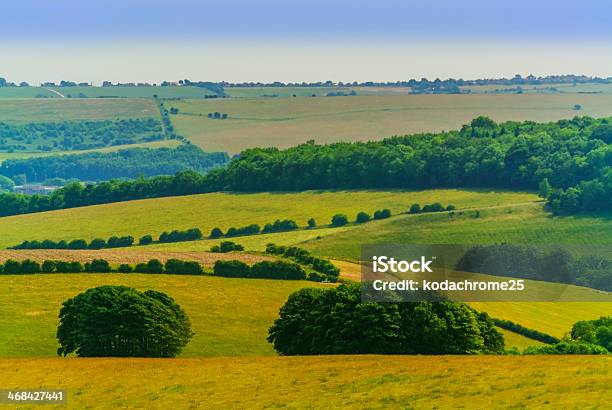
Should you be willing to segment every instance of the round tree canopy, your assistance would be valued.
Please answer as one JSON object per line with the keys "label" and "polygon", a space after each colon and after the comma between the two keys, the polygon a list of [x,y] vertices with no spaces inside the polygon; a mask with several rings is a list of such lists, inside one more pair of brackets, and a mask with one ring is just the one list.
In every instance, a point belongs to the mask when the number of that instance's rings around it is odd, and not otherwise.
{"label": "round tree canopy", "polygon": [[57,335],[60,345],[57,354],[65,356],[72,353],[82,357],[174,357],[180,353],[192,336],[189,319],[179,305],[170,297],[164,293],[151,290],[143,292],[124,286],[103,286],[90,289],[64,302],[59,315],[60,320]]}

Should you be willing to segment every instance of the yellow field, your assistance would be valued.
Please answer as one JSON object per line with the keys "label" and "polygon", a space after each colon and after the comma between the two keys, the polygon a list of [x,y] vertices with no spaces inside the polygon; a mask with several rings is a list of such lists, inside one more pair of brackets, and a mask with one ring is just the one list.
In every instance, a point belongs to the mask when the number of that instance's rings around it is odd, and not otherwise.
{"label": "yellow field", "polygon": [[[185,136],[205,150],[236,153],[248,147],[263,146],[288,147],[313,139],[320,143],[342,141],[361,141],[413,133],[457,129],[479,115],[486,115],[498,121],[513,120],[551,121],[578,115],[605,116],[612,115],[612,94],[563,94],[527,94],[493,95],[486,94],[460,95],[378,95],[341,97],[293,98],[256,98],[176,101],[168,101],[165,105],[179,108],[179,114],[171,117],[178,134]],[[227,113],[229,117],[225,120],[208,119],[207,114],[212,112]],[[579,112],[572,109],[576,103],[584,108]]]}
{"label": "yellow field", "polygon": [[[399,191],[311,191],[296,193],[274,193],[240,194],[216,193],[135,201],[0,218],[0,247],[13,246],[25,240],[36,240],[50,239],[54,240],[83,238],[89,240],[96,237],[107,238],[113,235],[131,235],[137,238],[146,234],[157,236],[164,231],[198,227],[207,235],[213,227],[219,227],[224,230],[232,226],[237,227],[255,223],[262,226],[277,219],[293,219],[303,228],[309,218],[314,217],[319,225],[328,225],[335,213],[346,213],[352,221],[358,212],[363,210],[371,214],[377,209],[388,208],[394,213],[405,212],[413,202],[422,203],[442,202],[446,205],[451,203],[460,208],[480,206],[492,206],[533,201],[538,199],[535,194],[516,192],[496,192],[484,190],[454,190]],[[192,245],[181,244],[171,250],[201,250],[188,248]],[[310,233],[300,232],[312,237]]]}
{"label": "yellow field", "polygon": [[55,335],[57,329],[59,309],[64,301],[90,288],[103,285],[124,285],[142,290],[153,289],[167,293],[183,307],[190,318],[195,335],[182,355],[187,357],[268,355],[275,354],[271,345],[266,341],[268,329],[277,317],[280,308],[292,292],[307,286],[330,286],[302,281],[217,278],[208,276],[155,275],[139,274],[41,274],[35,275],[0,276],[0,306],[2,310],[0,317],[0,357],[52,357],[56,355],[57,343]]}
{"label": "yellow field", "polygon": [[2,385],[6,388],[60,388],[68,390],[68,409],[101,408],[191,409],[195,408],[252,409],[288,407],[301,409],[364,408],[446,409],[467,408],[609,409],[612,405],[609,388],[612,383],[612,357],[560,356],[319,356],[314,357],[298,357],[171,359],[10,359],[0,361],[0,372],[3,376]]}

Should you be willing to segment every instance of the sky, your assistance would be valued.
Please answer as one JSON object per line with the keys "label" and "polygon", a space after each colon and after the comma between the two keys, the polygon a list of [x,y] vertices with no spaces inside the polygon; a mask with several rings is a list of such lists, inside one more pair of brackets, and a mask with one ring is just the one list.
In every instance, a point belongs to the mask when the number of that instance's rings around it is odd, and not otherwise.
{"label": "sky", "polygon": [[571,73],[612,77],[612,2],[605,0],[487,0],[381,0],[375,1],[353,0],[261,0],[257,1],[133,0],[3,0],[0,10],[0,75],[11,80],[35,83],[65,79],[98,83],[102,81],[155,81],[184,79],[214,81],[391,81],[425,77],[456,78],[508,77],[517,73],[539,75]]}

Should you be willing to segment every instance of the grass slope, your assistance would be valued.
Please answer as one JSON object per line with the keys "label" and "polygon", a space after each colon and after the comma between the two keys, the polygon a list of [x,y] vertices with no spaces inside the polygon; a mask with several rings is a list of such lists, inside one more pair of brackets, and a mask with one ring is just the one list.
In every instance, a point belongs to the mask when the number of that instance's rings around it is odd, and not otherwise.
{"label": "grass slope", "polygon": [[322,356],[314,357],[223,358],[193,359],[48,359],[44,360],[14,359],[0,361],[0,371],[5,388],[22,388],[26,386],[42,386],[67,389],[69,408],[138,408],[159,409],[197,408],[252,409],[286,407],[297,408],[433,408],[527,408],[602,409],[610,407],[609,387],[612,382],[612,357],[536,356],[524,357],[502,356],[493,357],[481,356]]}
{"label": "grass slope", "polygon": [[275,355],[273,348],[266,340],[268,328],[278,316],[279,309],[291,293],[306,286],[324,286],[312,282],[236,279],[195,276],[130,274],[58,274],[48,275],[1,276],[0,297],[0,357],[54,357],[57,349],[56,333],[59,309],[64,301],[90,288],[103,285],[125,285],[142,290],[153,289],[167,293],[183,307],[190,318],[195,335],[183,353],[185,357],[261,355]]}
{"label": "grass slope", "polygon": [[[529,94],[493,95],[489,94],[459,95],[403,95],[399,94],[340,97],[295,98],[237,98],[206,100],[170,101],[165,105],[179,108],[179,114],[171,117],[178,134],[185,136],[206,150],[236,153],[248,147],[263,146],[288,147],[314,138],[317,142],[360,141],[419,132],[457,129],[477,116],[485,115],[497,120],[520,120],[549,121],[581,115],[602,116],[612,115],[612,94]],[[225,120],[208,119],[207,114],[212,112],[228,113],[229,118]],[[580,112],[573,109],[575,104],[580,104],[583,108]]]}
{"label": "grass slope", "polygon": [[124,119],[157,117],[159,113],[153,101],[148,99],[19,99],[14,100],[3,100],[0,106],[0,121],[17,122],[58,121],[89,120]]}
{"label": "grass slope", "polygon": [[[135,201],[0,218],[0,247],[12,246],[25,240],[44,239],[107,238],[113,235],[131,235],[137,238],[146,234],[158,235],[165,230],[199,227],[207,235],[215,225],[224,230],[232,226],[236,227],[256,223],[262,226],[277,219],[294,219],[301,226],[305,226],[308,219],[314,217],[320,225],[329,224],[332,216],[337,213],[346,213],[353,221],[357,212],[364,210],[371,214],[377,209],[388,208],[394,213],[406,211],[414,201],[423,204],[439,201],[445,204],[451,203],[460,208],[490,206],[511,203],[521,203],[537,200],[536,196],[529,193],[453,190],[401,191],[373,191],[313,191],[297,193],[272,193],[240,194],[218,193]],[[303,240],[311,238],[311,233],[299,231],[290,235],[304,235]],[[177,245],[186,250],[203,250],[189,248],[190,245]],[[263,241],[268,239],[259,236],[256,240]]]}

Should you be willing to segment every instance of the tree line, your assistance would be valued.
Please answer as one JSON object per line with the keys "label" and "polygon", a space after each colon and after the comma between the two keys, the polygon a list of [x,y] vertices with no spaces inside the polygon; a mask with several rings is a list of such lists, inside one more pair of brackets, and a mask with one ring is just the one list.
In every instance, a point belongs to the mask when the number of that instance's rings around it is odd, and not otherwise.
{"label": "tree line", "polygon": [[612,205],[612,119],[583,117],[549,123],[519,122],[506,122],[499,124],[485,117],[479,117],[457,131],[403,136],[378,141],[317,145],[313,141],[289,149],[265,148],[248,149],[232,159],[225,167],[212,170],[204,176],[188,170],[171,177],[156,177],[129,182],[112,181],[94,185],[71,184],[47,197],[0,194],[0,216],[146,198],[223,191],[258,192],[267,191],[299,191],[315,189],[336,189],[391,188],[414,189],[473,187],[539,190],[555,213],[569,213],[583,211],[611,211]]}
{"label": "tree line", "polygon": [[328,260],[312,256],[306,249],[293,246],[280,246],[270,243],[266,245],[265,253],[276,255],[280,255],[294,260],[301,264],[310,266],[315,271],[323,275],[321,280],[327,280],[331,282],[336,282],[340,274],[340,270],[336,267]]}
{"label": "tree line", "polygon": [[80,154],[60,155],[20,159],[10,159],[3,161],[0,167],[0,174],[10,178],[23,175],[28,182],[40,182],[51,179],[60,178],[65,180],[76,179],[83,181],[103,181],[118,178],[136,178],[163,175],[175,175],[178,171],[191,170],[199,172],[204,172],[227,163],[229,159],[226,153],[217,152],[207,153],[194,145],[188,144],[174,148],[160,148],[156,149],[142,148],[130,148],[112,152],[93,152]]}
{"label": "tree line", "polygon": [[608,259],[606,255],[591,255],[577,256],[560,247],[542,249],[534,246],[503,244],[499,245],[475,246],[467,250],[456,264],[455,269],[459,271],[482,273],[499,276],[520,278],[578,285],[612,292],[612,260]]}

